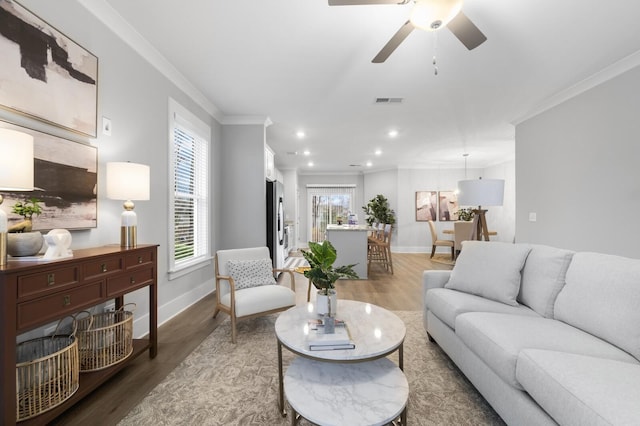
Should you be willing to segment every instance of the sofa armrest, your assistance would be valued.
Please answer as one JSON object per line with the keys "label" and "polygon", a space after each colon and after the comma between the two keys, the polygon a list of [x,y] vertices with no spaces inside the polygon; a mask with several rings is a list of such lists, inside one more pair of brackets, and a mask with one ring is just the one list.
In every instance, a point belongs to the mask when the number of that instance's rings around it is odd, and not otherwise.
{"label": "sofa armrest", "polygon": [[443,288],[446,283],[448,282],[451,272],[450,270],[427,270],[423,272],[423,298],[427,290],[434,288]]}

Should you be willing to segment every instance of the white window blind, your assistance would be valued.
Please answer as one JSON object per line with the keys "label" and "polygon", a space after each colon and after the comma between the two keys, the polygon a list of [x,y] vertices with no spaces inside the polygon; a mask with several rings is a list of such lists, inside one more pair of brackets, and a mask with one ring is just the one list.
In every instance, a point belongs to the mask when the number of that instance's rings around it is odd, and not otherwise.
{"label": "white window blind", "polygon": [[175,111],[180,108],[174,101],[171,117],[172,121],[171,132],[171,164],[172,168],[171,197],[171,222],[172,228],[170,245],[171,251],[170,268],[172,272],[180,270],[206,260],[210,260],[209,191],[209,127],[200,121],[185,110]]}
{"label": "white window blind", "polygon": [[353,212],[353,205],[355,198],[355,185],[340,184],[332,185],[319,185],[309,184],[307,188],[308,212],[310,212],[310,217],[308,233],[308,241],[319,242],[324,240],[327,225],[337,223],[337,217],[341,216],[346,223],[348,212]]}

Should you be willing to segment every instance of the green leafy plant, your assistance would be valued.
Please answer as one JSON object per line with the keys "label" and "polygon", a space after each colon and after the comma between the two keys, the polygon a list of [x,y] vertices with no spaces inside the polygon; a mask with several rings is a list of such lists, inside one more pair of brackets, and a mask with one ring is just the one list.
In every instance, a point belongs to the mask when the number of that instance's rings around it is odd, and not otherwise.
{"label": "green leafy plant", "polygon": [[321,243],[309,242],[309,250],[302,250],[302,254],[309,264],[311,269],[304,271],[304,276],[307,277],[316,288],[322,291],[322,294],[328,294],[328,289],[335,289],[335,282],[340,278],[359,279],[358,274],[352,269],[356,264],[341,266],[334,269],[333,264],[337,257],[337,251],[329,241],[326,240]]}
{"label": "green leafy plant", "polygon": [[458,216],[459,220],[466,221],[470,221],[474,218],[475,214],[472,208],[464,208],[466,209],[461,209],[456,212]]}
{"label": "green leafy plant", "polygon": [[34,215],[37,216],[42,213],[42,207],[38,204],[42,201],[34,197],[33,197],[21,202],[16,202],[12,208],[12,212],[23,217],[23,221],[9,228],[9,232],[32,232],[32,220]]}
{"label": "green leafy plant", "polygon": [[391,224],[395,224],[395,212],[390,207],[387,198],[383,195],[379,194],[369,201],[367,205],[362,207],[362,208],[366,215],[366,222],[371,226],[374,222],[380,223]]}

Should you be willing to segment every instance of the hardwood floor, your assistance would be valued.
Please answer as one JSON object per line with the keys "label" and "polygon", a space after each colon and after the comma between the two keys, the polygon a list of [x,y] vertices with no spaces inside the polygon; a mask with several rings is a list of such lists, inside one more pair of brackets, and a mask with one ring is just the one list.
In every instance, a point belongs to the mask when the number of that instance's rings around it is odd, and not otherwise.
{"label": "hardwood floor", "polygon": [[[114,425],[132,409],[209,335],[227,317],[222,314],[213,320],[214,295],[209,295],[159,328],[159,346],[157,358],[151,360],[145,355],[140,356],[113,378],[55,421],[55,425],[84,425],[89,424]],[[363,301],[375,304],[391,310],[420,310],[422,306],[422,272],[427,269],[451,269],[451,266],[429,261],[429,254],[417,254],[393,253],[394,275],[387,273],[379,265],[373,265],[368,280],[341,280],[336,285],[339,298]],[[295,273],[297,302],[306,303],[308,283],[306,277]]]}

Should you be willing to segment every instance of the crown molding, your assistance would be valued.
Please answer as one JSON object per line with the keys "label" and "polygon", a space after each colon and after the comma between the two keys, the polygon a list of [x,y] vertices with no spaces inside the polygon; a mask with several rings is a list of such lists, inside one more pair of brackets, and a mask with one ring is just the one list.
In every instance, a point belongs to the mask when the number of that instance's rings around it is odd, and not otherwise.
{"label": "crown molding", "polygon": [[263,125],[264,127],[268,127],[273,123],[268,116],[252,115],[235,115],[231,116],[223,116],[222,120],[219,120],[221,124],[226,125]]}
{"label": "crown molding", "polygon": [[516,119],[511,123],[515,126],[548,110],[591,89],[612,79],[634,68],[640,66],[640,51],[637,51],[606,67],[600,71],[585,79],[563,90],[548,98],[523,116]]}
{"label": "crown molding", "polygon": [[154,47],[149,42],[118,14],[116,10],[104,0],[76,0],[80,4],[110,29],[114,34],[120,38],[131,47],[155,68],[184,92],[195,102],[218,121],[223,122],[225,118],[218,108],[205,96]]}

